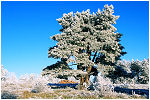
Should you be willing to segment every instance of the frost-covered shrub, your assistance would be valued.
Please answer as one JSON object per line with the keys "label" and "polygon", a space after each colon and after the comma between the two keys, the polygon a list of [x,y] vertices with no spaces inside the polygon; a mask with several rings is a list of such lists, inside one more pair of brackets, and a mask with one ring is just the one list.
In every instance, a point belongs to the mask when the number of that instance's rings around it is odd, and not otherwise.
{"label": "frost-covered shrub", "polygon": [[11,91],[17,88],[16,82],[18,81],[14,73],[11,73],[7,71],[8,70],[4,68],[2,64],[1,66],[1,90],[4,91],[10,90]]}
{"label": "frost-covered shrub", "polygon": [[94,91],[91,92],[91,94],[96,95],[97,97],[112,98],[116,98],[114,99],[119,98],[129,98],[130,96],[126,94],[122,93],[118,93],[114,91],[114,86],[115,88],[114,84],[110,81],[111,80],[107,78],[100,75],[98,75],[98,76],[93,79],[95,80],[91,83],[92,87],[93,85]]}
{"label": "frost-covered shrub", "polygon": [[18,79],[14,73],[11,73],[9,72],[1,66],[2,72],[1,84],[1,88],[2,92],[5,91],[7,91],[11,93],[17,93],[19,91],[32,91],[34,89],[38,90],[39,92],[43,92],[48,91],[46,92],[52,91],[48,86],[47,84],[50,82],[48,81],[49,77],[39,75],[33,74],[29,74],[21,75],[19,79]]}
{"label": "frost-covered shrub", "polygon": [[4,99],[15,99],[19,96],[17,95],[16,94],[14,91],[17,91],[19,87],[17,83],[18,81],[18,80],[15,75],[14,73],[11,73],[6,70],[8,69],[5,69],[1,64],[1,98]]}
{"label": "frost-covered shrub", "polygon": [[114,87],[113,86],[112,82],[107,78],[102,77],[104,76],[99,75],[97,76],[96,76],[91,84],[96,92],[100,93],[101,94],[109,93],[113,92]]}
{"label": "frost-covered shrub", "polygon": [[40,75],[38,76],[37,77],[34,84],[33,84],[32,88],[35,89],[39,92],[44,92],[49,91],[49,88],[47,84],[50,82],[45,78]]}
{"label": "frost-covered shrub", "polygon": [[[91,94],[93,94],[97,96],[97,97],[112,98],[114,99],[119,98],[117,99],[121,98],[128,99],[131,97],[133,97],[138,98],[143,96],[136,94],[131,95],[124,93],[118,93],[114,91],[114,89],[117,85],[112,83],[109,78],[106,78],[100,75],[96,77],[95,77],[93,82],[91,82],[91,84],[94,89],[93,90],[95,91],[91,91]],[[125,87],[124,83],[122,87],[123,88],[130,88],[130,84],[128,87],[128,85]],[[135,87],[134,89],[136,89]],[[143,98],[145,98],[144,96]],[[120,88],[120,85],[119,86]]]}
{"label": "frost-covered shrub", "polygon": [[1,81],[5,81],[7,77],[8,73],[9,72],[5,69],[4,68],[2,64],[1,67]]}
{"label": "frost-covered shrub", "polygon": [[48,84],[49,83],[48,78],[46,76],[44,77],[41,75],[29,74],[31,75],[24,74],[26,75],[22,75],[19,80],[19,83],[17,83],[21,86],[20,87],[24,88],[29,91],[32,91],[34,89],[38,91],[39,92],[43,92],[52,90],[48,87],[47,83]]}

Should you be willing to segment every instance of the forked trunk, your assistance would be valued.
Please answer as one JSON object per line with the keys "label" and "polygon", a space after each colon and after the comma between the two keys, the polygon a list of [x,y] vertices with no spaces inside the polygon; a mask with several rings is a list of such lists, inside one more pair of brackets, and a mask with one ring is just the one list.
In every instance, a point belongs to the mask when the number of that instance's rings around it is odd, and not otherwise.
{"label": "forked trunk", "polygon": [[85,88],[83,84],[85,81],[86,85],[89,85],[89,81],[91,69],[93,67],[87,67],[87,71],[86,69],[87,73],[84,77],[84,75],[81,75],[80,82],[80,88],[81,90]]}

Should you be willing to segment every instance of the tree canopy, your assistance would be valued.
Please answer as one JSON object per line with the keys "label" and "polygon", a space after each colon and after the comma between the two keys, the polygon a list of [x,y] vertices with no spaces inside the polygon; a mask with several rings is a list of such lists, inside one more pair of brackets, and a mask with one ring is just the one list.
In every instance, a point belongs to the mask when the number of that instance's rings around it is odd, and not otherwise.
{"label": "tree canopy", "polygon": [[116,24],[116,20],[120,17],[118,16],[113,15],[114,11],[113,5],[107,6],[109,5],[105,5],[103,10],[101,11],[99,10],[95,13],[91,14],[89,9],[81,13],[77,11],[76,13],[71,12],[67,14],[63,14],[62,18],[57,19],[58,23],[62,26],[62,29],[60,29],[61,34],[57,34],[51,37],[54,41],[58,41],[57,42],[56,46],[52,47],[50,47],[48,53],[49,57],[66,59],[67,63],[72,62],[76,64],[77,64],[78,68],[84,70],[88,66],[93,66],[98,63],[106,65],[112,65],[118,60],[119,60],[122,55],[126,54],[127,53],[122,51],[124,47],[119,43],[122,34],[118,33],[116,28],[112,24]]}

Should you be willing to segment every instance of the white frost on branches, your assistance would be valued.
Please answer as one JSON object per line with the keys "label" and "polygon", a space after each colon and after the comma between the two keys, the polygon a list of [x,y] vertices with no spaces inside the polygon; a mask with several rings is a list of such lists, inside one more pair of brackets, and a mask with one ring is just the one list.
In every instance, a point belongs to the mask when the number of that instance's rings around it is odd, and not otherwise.
{"label": "white frost on branches", "polygon": [[[114,75],[117,76],[117,80],[116,78],[115,83],[119,83],[122,82],[120,83],[135,84],[148,84],[149,82],[149,58],[147,59],[145,59],[141,61],[137,60],[134,61],[133,58],[131,62],[129,61],[124,60],[122,61],[117,61],[116,67],[116,71],[117,70],[119,71]],[[117,75],[118,72],[121,75]]]}
{"label": "white frost on branches", "polygon": [[101,93],[101,95],[107,94],[108,93],[112,93],[114,89],[114,87],[112,83],[109,79],[104,77],[100,75],[99,75],[95,77],[93,82],[91,84],[96,92]]}
{"label": "white frost on branches", "polygon": [[[58,42],[57,43],[56,46],[55,46],[49,50],[48,55],[49,53],[49,57],[58,58],[66,58],[68,63],[70,62],[74,62],[78,65],[87,66],[92,66],[96,63],[89,59],[89,56],[88,51],[99,54],[99,55],[103,55],[106,57],[103,59],[107,62],[112,62],[113,64],[116,60],[117,59],[115,58],[120,56],[122,51],[121,52],[120,45],[118,40],[120,33],[115,32],[117,29],[112,24],[116,24],[116,20],[120,17],[118,16],[113,15],[114,11],[112,5],[108,6],[109,5],[105,5],[103,10],[101,11],[100,12],[99,8],[95,15],[95,13],[91,14],[89,9],[80,13],[81,12],[77,12],[75,13],[71,12],[67,14],[63,14],[63,17],[58,19],[57,20],[62,27],[63,28],[59,31],[63,32],[60,34],[56,34],[50,38]],[[72,55],[76,59],[74,60],[71,59]]]}
{"label": "white frost on branches", "polygon": [[48,81],[50,77],[43,76],[34,74],[29,74],[21,75],[19,79],[16,77],[15,73],[11,73],[9,72],[1,66],[1,88],[2,92],[5,91],[16,93],[14,92],[19,91],[32,91],[30,90],[35,89],[39,91],[37,92],[51,91],[49,87],[46,85],[50,82]]}

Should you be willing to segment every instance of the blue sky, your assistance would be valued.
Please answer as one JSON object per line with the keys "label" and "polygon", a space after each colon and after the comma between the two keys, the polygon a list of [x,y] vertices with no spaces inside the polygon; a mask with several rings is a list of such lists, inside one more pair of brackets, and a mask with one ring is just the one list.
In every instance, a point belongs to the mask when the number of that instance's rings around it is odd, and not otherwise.
{"label": "blue sky", "polygon": [[37,2],[33,1],[19,1],[15,2],[9,1],[2,1],[1,4],[1,62],[4,67],[10,72],[14,72],[19,75],[26,73],[36,73],[40,74],[43,68],[49,65],[54,64],[57,60],[48,57],[48,47],[53,46],[57,43],[51,40],[49,37],[61,32],[58,31],[61,27],[55,19],[62,17],[63,13],[68,13],[73,11],[74,13],[78,11],[81,12],[84,10],[90,9],[91,12],[96,12],[99,7],[102,10],[105,4],[113,4],[115,13],[115,15],[120,15],[120,17],[117,21],[117,24],[114,26],[118,29],[117,32],[122,33],[123,37],[121,39],[121,44],[125,47],[126,55],[120,58],[127,60],[136,59],[142,60],[149,57],[149,1],[112,1],[114,2],[106,1],[69,1],[71,2],[63,1],[45,1],[41,2],[41,1]]}

